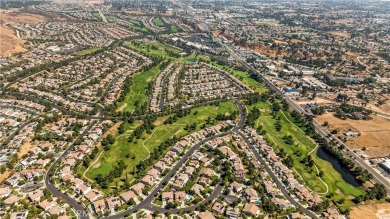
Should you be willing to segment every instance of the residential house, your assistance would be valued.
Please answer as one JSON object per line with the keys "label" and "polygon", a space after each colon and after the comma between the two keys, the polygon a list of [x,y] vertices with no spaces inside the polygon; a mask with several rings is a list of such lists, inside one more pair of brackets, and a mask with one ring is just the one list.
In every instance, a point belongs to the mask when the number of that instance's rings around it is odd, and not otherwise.
{"label": "residential house", "polygon": [[145,186],[144,185],[143,183],[138,183],[134,185],[131,187],[131,190],[135,192],[135,193],[139,195],[140,194],[142,194],[142,190],[143,192]]}
{"label": "residential house", "polygon": [[210,211],[204,211],[206,212],[202,212],[198,213],[197,218],[198,219],[216,219]]}
{"label": "residential house", "polygon": [[121,198],[120,198],[116,196],[114,197],[110,197],[106,199],[107,205],[108,208],[112,211],[122,205],[122,203]]}
{"label": "residential house", "polygon": [[95,189],[93,189],[91,190],[85,194],[85,198],[91,202],[92,202],[103,196],[103,193]]}
{"label": "residential house", "polygon": [[40,200],[40,198],[44,196],[44,194],[42,190],[38,189],[36,190],[35,190],[29,193],[28,194],[29,199],[33,202],[36,201]]}
{"label": "residential house", "polygon": [[168,203],[170,202],[174,202],[174,194],[171,190],[170,192],[163,192],[162,195],[162,200]]}
{"label": "residential house", "polygon": [[174,193],[175,199],[176,202],[180,202],[185,201],[186,195],[186,193],[182,191],[177,191]]}
{"label": "residential house", "polygon": [[11,191],[9,187],[2,187],[4,188],[0,188],[0,198],[3,198],[9,196],[11,193]]}
{"label": "residential house", "polygon": [[211,211],[221,215],[225,214],[224,213],[225,205],[224,207],[223,203],[215,202],[213,206],[212,207]]}
{"label": "residential house", "polygon": [[259,207],[252,203],[246,203],[243,208],[242,212],[250,216],[257,217],[259,215],[260,211]]}
{"label": "residential house", "polygon": [[96,213],[100,213],[98,212],[104,213],[107,209],[107,207],[104,199],[99,199],[101,200],[98,200],[94,202],[93,201],[93,206]]}
{"label": "residential house", "polygon": [[248,201],[252,202],[256,202],[254,201],[258,200],[258,195],[256,191],[257,190],[255,190],[251,187],[247,187],[244,191],[244,195]]}
{"label": "residential house", "polygon": [[130,203],[128,202],[136,197],[136,194],[131,190],[128,191],[123,193],[122,193],[120,197],[121,197],[121,199],[126,203]]}
{"label": "residential house", "polygon": [[14,205],[19,199],[17,196],[13,195],[7,198],[3,201],[4,205]]}
{"label": "residential house", "polygon": [[28,217],[28,212],[27,210],[23,212],[15,212],[11,213],[10,218],[11,219],[27,219]]}

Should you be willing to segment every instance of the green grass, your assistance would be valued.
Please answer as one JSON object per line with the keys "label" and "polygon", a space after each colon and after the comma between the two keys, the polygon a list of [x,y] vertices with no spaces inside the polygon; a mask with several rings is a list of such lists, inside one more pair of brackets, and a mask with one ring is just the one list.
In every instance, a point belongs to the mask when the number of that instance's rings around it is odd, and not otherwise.
{"label": "green grass", "polygon": [[338,181],[336,184],[336,186],[340,189],[341,189],[342,192],[347,195],[358,196],[363,194],[365,193],[361,190],[357,190],[356,187],[353,186],[343,181]]}
{"label": "green grass", "polygon": [[159,26],[157,27],[161,27],[165,26],[165,24],[161,18],[158,17],[154,19],[153,20],[154,25]]}
{"label": "green grass", "polygon": [[[148,82],[152,81],[161,71],[159,70],[160,65],[157,65],[149,70],[136,75],[133,78],[133,83],[130,88],[130,92],[127,93],[125,100],[117,104],[119,108],[125,104],[127,105],[123,110],[126,112],[133,112],[136,107],[144,104],[149,99],[145,95],[148,86]],[[135,51],[155,56],[161,56],[168,59],[168,58],[176,61],[180,61],[181,59],[173,57],[167,54],[164,49],[167,49],[179,54],[180,50],[179,49],[166,45],[156,41],[150,41],[138,45],[132,44],[127,42],[123,45]],[[156,49],[152,49],[152,46],[158,48]]]}
{"label": "green grass", "polygon": [[[184,136],[189,133],[184,128],[187,124],[191,124],[195,122],[198,124],[197,129],[200,129],[201,125],[210,117],[215,118],[220,112],[231,113],[238,110],[232,102],[224,102],[217,106],[205,106],[193,109],[189,115],[178,119],[174,124],[162,124],[169,116],[161,117],[155,122],[156,127],[151,134],[144,133],[142,137],[135,142],[128,142],[128,136],[141,124],[141,120],[132,125],[126,123],[125,128],[126,132],[120,135],[116,136],[116,140],[109,151],[104,151],[96,165],[92,166],[86,174],[88,178],[92,179],[99,174],[108,174],[116,163],[121,160],[125,161],[127,167],[120,179],[124,179],[126,173],[131,173],[135,166],[141,161],[147,158],[149,154],[148,150],[151,152],[166,140],[174,136]],[[135,176],[128,174],[128,180],[132,180]],[[105,193],[110,193],[110,190],[106,190]],[[111,185],[116,185],[113,181]],[[120,186],[122,182],[118,181]]]}
{"label": "green grass", "polygon": [[[270,107],[268,103],[261,102],[249,107],[250,108],[256,107],[262,109],[263,112],[257,122],[258,125],[262,124],[267,133],[268,139],[276,144],[275,148],[278,149],[283,148],[285,152],[293,157],[294,161],[294,167],[296,170],[302,177],[306,185],[313,190],[321,193],[326,192],[326,187],[319,179],[316,174],[316,169],[313,167],[308,167],[300,162],[303,158],[307,157],[309,152],[313,150],[316,146],[307,136],[294,125],[287,120],[294,121],[290,114],[288,112],[284,112],[287,118],[286,118],[279,112],[282,129],[279,131],[276,130],[274,125],[276,121],[270,114]],[[311,153],[314,162],[317,166],[319,170],[324,172],[322,179],[328,185],[329,193],[333,193],[337,198],[344,197],[346,198],[350,195],[355,196],[365,193],[360,189],[355,187],[345,182],[342,178],[340,173],[333,168],[330,162],[321,159],[316,155],[316,151]],[[282,137],[290,134],[294,140],[294,144],[297,144],[298,146],[286,144]],[[298,156],[293,153],[298,151],[302,154]],[[349,200],[346,204],[352,204]]]}
{"label": "green grass", "polygon": [[[150,41],[137,45],[127,42],[124,43],[124,47],[125,46],[136,51],[154,56],[160,56],[168,59],[169,58],[177,61],[180,59],[171,56],[166,53],[165,50],[165,49],[170,50],[176,53],[180,53],[182,51],[177,48],[171,46],[155,41]],[[152,46],[156,47],[158,49],[153,49]]]}
{"label": "green grass", "polygon": [[137,26],[142,26],[141,22],[137,20],[129,19],[127,19],[127,21],[132,23],[133,24]]}
{"label": "green grass", "polygon": [[135,26],[131,26],[130,29],[136,32],[140,32],[148,34],[150,32],[147,28],[143,27]]}
{"label": "green grass", "polygon": [[130,90],[127,94],[123,102],[118,103],[119,108],[125,104],[126,104],[126,106],[123,110],[123,111],[128,112],[133,112],[134,110],[137,106],[142,106],[147,100],[148,102],[148,98],[145,94],[148,87],[148,83],[153,80],[156,76],[160,72],[159,65],[154,67],[149,70],[133,76],[133,82],[131,86],[130,85]]}
{"label": "green grass", "polygon": [[222,69],[230,73],[237,78],[247,85],[256,92],[262,93],[266,91],[267,89],[260,83],[255,80],[249,76],[247,72],[242,71],[231,68],[226,66],[218,65],[217,63],[211,62],[212,65],[218,67],[216,68]]}
{"label": "green grass", "polygon": [[171,25],[170,28],[170,33],[175,33],[179,32],[179,30],[177,26],[173,25]]}
{"label": "green grass", "polygon": [[132,30],[136,32],[138,32],[149,33],[150,31],[146,28],[144,26],[140,21],[132,19],[127,19],[127,21],[133,24],[131,27],[128,27]]}
{"label": "green grass", "polygon": [[78,56],[82,56],[90,54],[94,52],[95,52],[101,48],[94,47],[92,48],[91,48],[79,51],[73,54],[73,55]]}
{"label": "green grass", "polygon": [[[221,65],[215,62],[210,61],[210,59],[206,57],[202,56],[198,56],[201,58],[209,62],[209,64],[210,64],[218,68],[219,69],[224,70],[232,74],[232,75],[240,80],[256,92],[262,93],[266,91],[267,89],[264,85],[258,82],[249,76],[247,72],[239,70],[236,69],[228,66]],[[185,60],[188,62],[192,62],[195,57],[190,57]]]}
{"label": "green grass", "polygon": [[106,17],[113,20],[117,18],[115,15],[111,14],[107,15]]}
{"label": "green grass", "polygon": [[221,103],[219,108],[218,109],[218,113],[221,114],[225,114],[235,111],[237,107],[236,106],[233,102],[224,102],[222,103]]}
{"label": "green grass", "polygon": [[94,12],[92,13],[93,17],[94,17],[100,20],[101,18],[100,14],[98,12]]}

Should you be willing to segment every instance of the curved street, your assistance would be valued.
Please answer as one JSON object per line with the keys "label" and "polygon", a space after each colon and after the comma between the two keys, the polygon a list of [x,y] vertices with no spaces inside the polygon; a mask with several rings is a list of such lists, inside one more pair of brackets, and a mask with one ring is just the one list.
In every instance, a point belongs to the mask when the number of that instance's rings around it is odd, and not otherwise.
{"label": "curved street", "polygon": [[[192,211],[202,204],[220,197],[222,192],[223,186],[217,185],[211,195],[201,202],[193,206],[183,208],[167,209],[153,205],[152,203],[158,194],[173,177],[179,169],[190,157],[194,152],[207,142],[230,133],[235,133],[240,135],[260,162],[287,199],[298,209],[305,213],[307,215],[313,218],[318,218],[317,215],[305,208],[293,198],[292,198],[287,190],[282,183],[267,165],[261,155],[257,152],[244,134],[239,130],[244,124],[246,117],[246,112],[240,101],[234,98],[233,101],[237,106],[239,113],[239,117],[235,126],[229,131],[224,133],[220,133],[207,138],[197,143],[190,148],[163,178],[152,190],[146,198],[139,203],[126,210],[110,216],[104,217],[107,219],[117,219],[125,217],[136,212],[141,209],[146,209],[152,211],[158,211],[162,213],[169,211],[176,213],[181,210],[188,211]],[[52,192],[55,197],[61,197],[71,206],[75,209],[80,219],[86,219],[90,218],[88,211],[81,203],[68,195],[62,192],[52,183],[51,178],[53,175],[56,167],[69,152],[76,146],[72,143],[68,148],[49,168],[46,175],[45,180],[46,187]],[[81,134],[78,138],[82,138],[89,131],[98,120],[94,120]],[[97,117],[101,118],[104,114],[102,113]]]}

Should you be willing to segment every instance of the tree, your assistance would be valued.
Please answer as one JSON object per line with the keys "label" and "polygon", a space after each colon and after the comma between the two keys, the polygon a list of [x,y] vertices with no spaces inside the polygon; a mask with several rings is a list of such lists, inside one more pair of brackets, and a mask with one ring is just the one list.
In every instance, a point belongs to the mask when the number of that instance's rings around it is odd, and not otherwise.
{"label": "tree", "polygon": [[0,173],[2,174],[6,171],[6,167],[3,165],[1,165],[0,168]]}
{"label": "tree", "polygon": [[294,159],[289,155],[286,157],[287,158],[283,160],[283,162],[288,168],[292,168],[294,163]]}

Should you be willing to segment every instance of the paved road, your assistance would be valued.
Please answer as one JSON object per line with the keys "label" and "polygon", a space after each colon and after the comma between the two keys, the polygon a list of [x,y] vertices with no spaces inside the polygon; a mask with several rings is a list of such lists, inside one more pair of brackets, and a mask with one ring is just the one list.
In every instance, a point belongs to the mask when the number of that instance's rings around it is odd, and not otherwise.
{"label": "paved road", "polygon": [[222,191],[224,187],[225,186],[217,185],[213,191],[208,197],[197,204],[192,206],[182,208],[178,208],[168,209],[160,207],[153,205],[150,206],[145,208],[145,209],[155,212],[157,211],[161,213],[165,213],[168,211],[169,211],[174,214],[176,214],[180,211],[187,211],[191,212],[196,210],[196,208],[205,204],[209,201],[211,200],[211,201],[216,199],[222,196]]}
{"label": "paved road", "polygon": [[117,219],[122,218],[126,215],[132,214],[133,213],[137,211],[135,210],[142,209],[151,209],[156,208],[158,207],[153,207],[152,202],[156,197],[157,195],[165,186],[164,184],[168,183],[174,176],[177,172],[192,155],[195,151],[200,149],[201,146],[207,142],[222,136],[226,135],[227,133],[231,133],[231,131],[230,131],[226,133],[221,133],[208,138],[204,139],[193,146],[188,150],[172,168],[166,176],[164,176],[160,183],[155,187],[154,188],[145,199],[136,205],[129,209],[118,214],[106,217],[106,219]]}
{"label": "paved road", "polygon": [[4,104],[0,104],[0,109],[5,108],[11,108],[16,109],[20,111],[23,111],[36,116],[40,114],[39,113],[35,111],[28,108],[23,108],[18,105]]}
{"label": "paved road", "polygon": [[[244,124],[245,120],[245,111],[241,104],[238,100],[234,100],[240,112],[240,116],[238,121],[235,127],[231,130],[225,133],[221,133],[207,138],[197,143],[188,150],[172,168],[170,171],[152,191],[145,199],[136,205],[129,209],[124,211],[117,214],[106,217],[106,219],[117,219],[122,218],[135,212],[139,209],[157,209],[161,212],[164,210],[155,206],[151,204],[156,197],[159,192],[164,188],[166,183],[170,181],[172,178],[196,150],[199,150],[201,146],[207,142],[217,138],[233,132],[237,130]],[[222,188],[217,186],[214,193],[207,200],[207,201],[217,197],[220,195]],[[198,205],[185,208],[189,210],[194,210]],[[171,212],[177,211],[175,209],[171,209]]]}
{"label": "paved road", "polygon": [[[234,132],[240,135],[246,142],[254,153],[257,159],[265,166],[266,170],[278,186],[278,187],[290,202],[306,214],[314,218],[318,218],[315,214],[305,208],[293,199],[283,185],[266,164],[262,158],[250,143],[246,136],[241,133],[240,129],[244,124],[246,116],[246,112],[240,101],[233,99],[234,103],[236,104],[239,111],[239,118],[235,127],[226,133],[221,133],[202,140],[190,148],[173,167],[170,171],[161,181],[158,185],[154,187],[152,191],[146,198],[136,205],[115,215],[108,216],[106,219],[117,219],[125,217],[134,213],[141,209],[145,209],[153,211],[158,211],[163,213],[169,210],[151,204],[158,194],[173,177],[177,172],[192,155],[195,151],[200,149],[201,146],[207,142],[230,133]],[[89,217],[86,209],[75,200],[57,189],[57,187],[50,182],[51,174],[52,176],[54,168],[74,147],[73,143],[49,168],[45,181],[46,187],[57,197],[61,197],[77,211],[81,219],[86,219]],[[188,211],[194,211],[197,207],[210,200],[213,200],[221,196],[221,194],[223,187],[218,184],[212,194],[203,201],[194,206],[178,209],[169,209],[172,213],[176,213],[181,210]],[[93,121],[79,137],[80,138],[88,132],[97,121]]]}
{"label": "paved road", "polygon": [[[246,136],[241,133],[240,129],[244,124],[246,116],[246,112],[239,100],[233,100],[238,108],[240,116],[235,127],[234,127],[229,131],[225,133],[220,133],[205,139],[197,143],[188,150],[172,168],[166,176],[164,176],[160,183],[154,187],[147,197],[139,203],[131,208],[128,209],[117,214],[106,217],[106,219],[117,219],[125,217],[134,213],[140,209],[147,209],[153,211],[159,211],[163,213],[168,210],[154,205],[151,202],[156,198],[158,194],[173,177],[177,172],[192,155],[195,151],[200,149],[201,146],[207,142],[230,133],[234,132],[240,135],[246,142],[248,144],[258,160],[265,166],[266,170],[278,186],[282,192],[290,202],[303,212],[313,218],[318,218],[315,214],[305,208],[293,199],[283,185],[266,164],[262,158],[250,143]],[[50,167],[47,173],[45,180],[46,187],[57,197],[61,197],[77,211],[81,219],[86,219],[89,217],[86,209],[75,200],[57,189],[50,181],[54,169],[66,155],[75,147],[73,143]],[[220,197],[223,187],[218,185],[210,196],[200,203],[196,205],[180,209],[169,209],[171,212],[176,213],[180,210],[185,210],[193,211],[197,207],[206,202]],[[97,121],[93,121],[79,137],[80,138],[88,132]]]}
{"label": "paved road", "polygon": [[[197,150],[204,144],[207,142],[230,133],[235,130],[237,130],[244,124],[245,118],[245,111],[241,104],[238,100],[234,100],[240,112],[240,116],[236,126],[231,130],[225,133],[217,134],[208,138],[204,139],[193,146],[186,152],[174,166],[171,170],[162,180],[152,191],[146,198],[136,205],[129,209],[114,215],[106,217],[108,219],[115,219],[122,218],[137,211],[139,209],[153,209],[158,207],[152,205],[152,202],[155,198],[158,193],[164,188],[164,184],[168,182],[190,157]],[[71,150],[76,146],[72,143],[68,148],[49,168],[46,174],[45,180],[45,184],[48,189],[52,192],[53,196],[57,197],[61,197],[70,205],[74,208],[79,215],[81,219],[85,219],[89,218],[88,211],[76,200],[66,194],[63,193],[52,183],[51,178],[54,173],[55,167],[57,167],[61,160],[68,155]],[[204,201],[212,200],[220,196],[222,188],[221,186],[216,186],[215,191]],[[86,128],[76,140],[85,136],[97,121],[98,120],[93,120],[90,125]],[[188,207],[182,210],[194,210],[198,206],[205,202],[202,202],[197,205]],[[103,117],[103,113],[101,113],[99,117]],[[162,212],[163,208],[158,210]],[[172,211],[176,211],[174,208]]]}
{"label": "paved road", "polygon": [[8,142],[12,140],[19,132],[20,134],[20,131],[33,122],[33,119],[31,119],[25,122],[21,125],[13,132],[8,136],[4,142]]}
{"label": "paved road", "polygon": [[107,24],[108,21],[104,14],[101,10],[100,8],[97,8],[98,11],[101,18],[102,18],[103,22],[106,22]]}
{"label": "paved road", "polygon": [[[52,163],[47,172],[46,171],[45,182],[46,188],[56,197],[60,197],[64,199],[71,207],[75,209],[80,219],[88,219],[89,217],[88,211],[76,200],[66,194],[62,193],[53,183],[51,179],[52,175],[54,175],[54,171],[55,169],[62,160],[64,158],[69,154],[69,152],[73,150],[75,146],[74,141],[56,161]],[[94,120],[87,127],[79,136],[79,137],[75,140],[80,139],[88,133],[96,123],[98,121]]]}
{"label": "paved road", "polygon": [[321,136],[329,141],[332,139],[336,140],[339,144],[344,146],[344,150],[338,150],[346,157],[352,156],[352,161],[355,165],[363,167],[365,169],[373,175],[373,177],[372,181],[383,184],[385,187],[387,191],[387,196],[390,197],[390,182],[387,180],[370,166],[360,157],[355,153],[346,145],[341,140],[336,137],[332,138],[326,137],[330,135],[333,136],[329,131],[315,120],[313,122],[317,130],[317,131]]}
{"label": "paved road", "polygon": [[276,184],[279,190],[283,193],[284,197],[298,209],[306,214],[312,218],[318,218],[318,216],[314,213],[301,205],[301,204],[291,197],[289,193],[282,183],[279,179],[269,167],[268,165],[262,157],[250,142],[246,136],[240,131],[235,132],[242,137],[247,145],[248,145],[250,149],[255,156],[261,163],[265,168],[265,169],[272,179]]}
{"label": "paved road", "polygon": [[[280,95],[286,100],[289,105],[291,109],[295,110],[305,115],[311,115],[302,108],[297,104],[289,97],[285,96],[283,92],[270,81],[262,74],[256,70],[253,66],[250,65],[233,51],[232,49],[221,42],[219,38],[213,36],[214,40],[227,50],[229,54],[242,64],[248,71],[257,73],[263,80],[263,83],[268,87],[273,90]],[[367,164],[359,157],[346,145],[338,139],[334,137],[332,138],[333,135],[327,131],[325,134],[323,128],[319,123],[313,122],[317,133],[318,133],[329,142],[332,139],[336,139],[341,144],[345,146],[346,150],[350,152],[353,157],[352,161],[357,165],[365,169],[373,175],[372,181],[383,184],[388,192],[388,196],[390,196],[390,182],[388,181],[381,175],[371,167]],[[345,155],[343,156],[349,157],[345,151],[341,151]]]}

